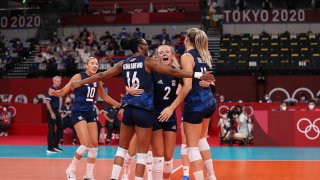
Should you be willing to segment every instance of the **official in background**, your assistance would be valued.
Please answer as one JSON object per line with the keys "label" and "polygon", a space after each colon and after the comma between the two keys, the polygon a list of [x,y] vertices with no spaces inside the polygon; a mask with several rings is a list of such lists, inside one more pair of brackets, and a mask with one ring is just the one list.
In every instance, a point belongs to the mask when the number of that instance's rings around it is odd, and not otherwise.
{"label": "official in background", "polygon": [[[47,153],[51,153],[62,152],[63,150],[59,147],[59,143],[62,136],[63,130],[63,125],[62,120],[60,115],[62,102],[60,97],[50,96],[48,92],[52,89],[53,90],[57,90],[57,89],[61,84],[61,78],[60,76],[56,76],[54,77],[53,78],[53,85],[49,88],[47,93],[46,96],[46,103],[48,115],[48,146]],[[55,126],[57,127],[56,132],[55,130]]]}

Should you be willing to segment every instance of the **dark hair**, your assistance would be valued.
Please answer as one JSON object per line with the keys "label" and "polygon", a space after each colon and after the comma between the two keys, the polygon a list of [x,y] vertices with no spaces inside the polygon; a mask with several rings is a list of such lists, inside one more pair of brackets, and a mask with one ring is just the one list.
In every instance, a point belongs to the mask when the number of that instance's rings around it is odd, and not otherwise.
{"label": "dark hair", "polygon": [[138,37],[134,37],[128,40],[127,39],[123,41],[124,49],[129,49],[133,52],[131,53],[134,53],[138,52],[138,47],[142,40],[142,38]]}

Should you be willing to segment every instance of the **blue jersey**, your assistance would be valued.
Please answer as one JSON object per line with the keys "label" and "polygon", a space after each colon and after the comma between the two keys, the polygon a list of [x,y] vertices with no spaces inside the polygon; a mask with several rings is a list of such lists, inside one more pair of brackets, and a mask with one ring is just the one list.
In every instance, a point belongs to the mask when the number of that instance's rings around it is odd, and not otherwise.
{"label": "blue jersey", "polygon": [[[155,72],[153,74],[154,94],[154,107],[157,114],[161,113],[163,109],[169,106],[170,106],[177,96],[176,93],[177,88],[179,83],[179,79],[178,78],[166,75],[159,74]],[[175,110],[172,116],[173,117],[175,117]]]}
{"label": "blue jersey", "polygon": [[143,89],[144,93],[139,96],[134,96],[127,94],[123,97],[123,99],[122,103],[126,103],[133,106],[144,109],[149,110],[153,110],[154,106],[153,104],[154,92],[153,86],[152,75],[148,73],[145,69],[145,67],[144,63],[145,57],[141,55],[140,56],[134,57],[130,57],[125,60],[122,67],[123,68],[123,72],[122,72],[124,80],[126,84],[126,86],[130,87],[134,84],[137,84],[139,89]]}
{"label": "blue jersey", "polygon": [[[85,111],[93,111],[94,99],[97,93],[98,88],[98,84],[99,83],[95,82],[91,84],[86,84],[80,87],[75,89],[75,102],[73,108],[72,106],[72,110]],[[81,72],[80,71],[81,79],[85,79],[89,77],[85,72]]]}
{"label": "blue jersey", "polygon": [[[192,88],[188,94],[185,100],[184,107],[184,111],[187,112],[200,112],[209,108],[213,106],[214,102],[214,98],[212,92],[210,88],[204,88],[199,85],[200,80],[198,79],[193,78],[192,81]],[[193,57],[195,64],[194,69],[193,67],[193,72],[203,72],[208,71],[209,67],[205,61],[201,59],[200,55],[196,49],[193,49],[188,51]]]}

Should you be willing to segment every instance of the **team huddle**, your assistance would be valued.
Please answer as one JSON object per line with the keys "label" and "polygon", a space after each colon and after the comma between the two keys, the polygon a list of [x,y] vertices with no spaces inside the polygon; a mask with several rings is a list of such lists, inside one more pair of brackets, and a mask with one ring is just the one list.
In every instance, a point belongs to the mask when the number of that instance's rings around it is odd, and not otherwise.
{"label": "team huddle", "polygon": [[[134,155],[136,155],[135,180],[142,180],[146,165],[153,163],[148,174],[148,179],[158,180],[169,179],[173,169],[173,154],[176,143],[177,120],[175,110],[184,101],[182,133],[183,134],[181,152],[183,159],[184,174],[183,179],[188,179],[189,162],[196,180],[204,179],[203,170],[203,164],[206,170],[206,179],[212,180],[216,179],[213,167],[210,147],[206,138],[210,118],[213,114],[216,106],[212,90],[214,86],[214,77],[210,74],[211,64],[211,58],[208,48],[208,37],[203,31],[196,28],[192,28],[187,31],[185,41],[186,53],[182,55],[180,64],[176,61],[173,48],[166,45],[159,46],[152,57],[148,57],[149,46],[143,38],[131,38],[127,43],[133,55],[118,63],[114,67],[103,72],[97,73],[98,67],[98,60],[92,57],[88,59],[85,72],[74,75],[69,82],[61,90],[49,90],[49,96],[64,96],[72,90],[75,90],[75,103],[71,113],[74,126],[81,144],[76,151],[70,164],[66,171],[68,180],[76,180],[76,171],[77,165],[82,156],[88,152],[87,169],[84,179],[94,180],[93,171],[98,151],[98,144],[97,140],[98,132],[93,113],[93,103],[97,93],[106,102],[117,107],[124,108],[123,118],[121,124],[119,145],[115,156],[110,179],[119,180],[123,164],[125,168],[121,179],[128,179]],[[103,92],[102,81],[115,76],[122,73],[127,92],[120,103],[114,100]],[[148,160],[148,149],[152,151],[153,161]]]}

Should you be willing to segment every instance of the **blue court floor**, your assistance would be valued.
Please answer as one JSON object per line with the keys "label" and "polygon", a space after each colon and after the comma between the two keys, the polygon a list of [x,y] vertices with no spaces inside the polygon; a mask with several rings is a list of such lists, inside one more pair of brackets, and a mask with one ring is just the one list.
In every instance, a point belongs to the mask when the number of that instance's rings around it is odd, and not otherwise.
{"label": "blue court floor", "polygon": [[[320,161],[320,148],[310,148],[276,147],[212,147],[211,149],[213,160],[271,160],[269,161],[283,160],[288,161],[293,160],[297,161],[301,160],[312,161]],[[73,157],[74,152],[78,146],[61,146],[64,152],[53,154],[46,154],[46,146],[9,146],[0,146],[0,158],[69,158]],[[99,159],[113,159],[116,152],[117,146],[100,146],[98,156]],[[176,146],[174,154],[174,159],[181,159],[180,151],[180,147]]]}

